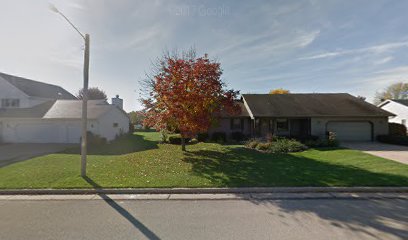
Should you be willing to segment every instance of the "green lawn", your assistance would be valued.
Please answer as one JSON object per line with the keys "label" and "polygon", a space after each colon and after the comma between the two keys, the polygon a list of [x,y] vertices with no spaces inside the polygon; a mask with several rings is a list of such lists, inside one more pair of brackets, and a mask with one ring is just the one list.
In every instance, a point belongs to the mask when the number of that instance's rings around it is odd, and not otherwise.
{"label": "green lawn", "polygon": [[90,149],[90,155],[88,159],[88,180],[82,179],[79,175],[80,158],[78,154],[78,149],[72,149],[63,153],[53,154],[36,158],[4,167],[0,169],[0,188],[54,188],[127,187],[230,187],[257,186],[408,186],[408,166],[403,164],[368,155],[358,151],[345,149],[312,149],[301,153],[283,154],[266,154],[247,149],[237,145],[222,145],[214,143],[199,143],[186,146],[188,151],[184,153],[180,150],[180,146],[165,144],[158,144],[160,134],[153,132],[138,132],[132,136],[100,149]]}

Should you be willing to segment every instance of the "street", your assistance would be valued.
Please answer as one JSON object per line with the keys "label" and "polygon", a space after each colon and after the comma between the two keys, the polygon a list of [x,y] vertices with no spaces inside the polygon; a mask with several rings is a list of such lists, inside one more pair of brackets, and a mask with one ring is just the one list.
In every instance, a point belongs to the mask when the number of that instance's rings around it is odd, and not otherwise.
{"label": "street", "polygon": [[273,200],[116,200],[110,199],[104,200],[0,200],[0,239],[113,239],[271,239],[408,239],[408,201],[403,199],[295,199]]}

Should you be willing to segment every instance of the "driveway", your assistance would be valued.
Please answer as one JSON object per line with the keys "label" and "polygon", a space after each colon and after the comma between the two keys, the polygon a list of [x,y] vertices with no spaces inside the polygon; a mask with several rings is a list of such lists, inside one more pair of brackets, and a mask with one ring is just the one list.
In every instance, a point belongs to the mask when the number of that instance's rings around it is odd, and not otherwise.
{"label": "driveway", "polygon": [[342,145],[342,146],[347,148],[359,150],[369,154],[396,161],[406,164],[408,164],[408,147],[404,146],[395,145],[376,142],[348,142],[340,144]]}
{"label": "driveway", "polygon": [[0,168],[17,162],[22,161],[36,157],[52,153],[59,152],[67,148],[76,146],[72,144],[4,144],[0,146]]}

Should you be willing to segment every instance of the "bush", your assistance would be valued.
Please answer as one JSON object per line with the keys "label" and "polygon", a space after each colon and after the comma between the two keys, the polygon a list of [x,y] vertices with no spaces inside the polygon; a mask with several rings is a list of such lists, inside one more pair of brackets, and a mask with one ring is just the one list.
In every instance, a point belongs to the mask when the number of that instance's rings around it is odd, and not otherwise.
{"label": "bush", "polygon": [[397,123],[389,123],[389,135],[394,136],[407,136],[407,129],[405,125]]}
{"label": "bush", "polygon": [[301,136],[295,137],[293,138],[303,143],[309,142],[312,141],[318,141],[319,139],[319,137],[317,136],[311,135],[307,135],[305,136]]}
{"label": "bush", "polygon": [[252,139],[246,142],[245,146],[249,148],[272,153],[280,153],[297,152],[302,151],[307,149],[307,146],[306,146],[300,142],[293,139],[281,138],[275,138],[273,142],[262,142],[257,139]]}
{"label": "bush", "polygon": [[255,149],[259,143],[262,143],[257,139],[251,139],[249,140],[245,143],[246,148],[247,147],[253,149]]}
{"label": "bush", "polygon": [[160,131],[161,135],[161,141],[162,143],[166,143],[168,139],[168,131],[166,130],[162,130]]}
{"label": "bush", "polygon": [[269,149],[269,152],[275,153],[279,153],[298,152],[303,151],[307,149],[307,148],[305,145],[298,141],[293,139],[278,139],[272,143]]}
{"label": "bush", "polygon": [[383,135],[379,135],[378,137],[377,135],[377,140],[380,142],[392,144],[408,146],[408,136],[401,136]]}
{"label": "bush", "polygon": [[98,135],[95,134],[89,131],[87,133],[87,144],[92,145],[90,146],[101,145],[107,144],[107,139]]}
{"label": "bush", "polygon": [[211,137],[211,140],[217,142],[226,142],[226,133],[224,132],[214,132]]}
{"label": "bush", "polygon": [[[182,140],[181,136],[170,136],[168,139],[170,144],[175,144],[179,145],[181,144],[181,140]],[[185,143],[188,143],[191,139],[192,138],[185,138]]]}
{"label": "bush", "polygon": [[269,151],[269,150],[271,147],[272,143],[268,142],[261,142],[257,144],[256,149],[262,151]]}
{"label": "bush", "polygon": [[197,135],[197,140],[200,142],[204,142],[208,140],[209,138],[209,134],[207,133],[200,133],[198,134]]}
{"label": "bush", "polygon": [[332,140],[326,139],[328,140],[322,140],[319,139],[315,140],[309,140],[304,142],[305,145],[312,148],[330,147],[338,147],[339,145],[339,143],[336,139]]}
{"label": "bush", "polygon": [[242,132],[232,132],[231,135],[231,139],[236,140],[234,141],[240,142],[244,140],[245,140],[246,137],[245,136]]}

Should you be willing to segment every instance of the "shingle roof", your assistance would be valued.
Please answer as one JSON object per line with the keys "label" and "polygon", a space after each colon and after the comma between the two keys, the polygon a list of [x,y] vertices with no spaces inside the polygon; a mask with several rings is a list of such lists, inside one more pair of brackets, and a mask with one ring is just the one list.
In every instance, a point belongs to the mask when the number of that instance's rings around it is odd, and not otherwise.
{"label": "shingle roof", "polygon": [[225,112],[222,112],[221,117],[248,117],[250,116],[247,110],[247,109],[244,104],[243,101],[239,100],[236,100],[235,103],[236,104],[240,107],[240,111],[241,110],[239,114],[235,115],[232,116],[232,115]]}
{"label": "shingle roof", "polygon": [[[49,101],[31,108],[4,108],[0,109],[0,118],[33,118],[56,119],[81,119],[82,113],[82,100],[55,100],[53,101]],[[118,108],[115,106],[109,104],[103,100],[88,100],[88,119],[97,119],[101,116],[109,111],[113,108]]]}
{"label": "shingle roof", "polygon": [[355,97],[349,94],[343,93],[316,93],[311,94],[243,94],[243,97],[247,103],[252,114],[256,117],[344,117],[342,116],[348,117],[393,116],[393,114]]}
{"label": "shingle roof", "polygon": [[[42,118],[49,119],[81,119],[82,115],[82,100],[57,100],[49,110]],[[117,107],[109,104],[103,100],[88,100],[88,119],[98,119],[102,115],[106,113],[112,109]]]}
{"label": "shingle roof", "polygon": [[31,108],[0,108],[0,118],[42,118],[53,105],[54,105],[55,101],[49,101],[38,105]]}
{"label": "shingle roof", "polygon": [[4,73],[0,73],[0,77],[25,93],[29,96],[41,97],[45,98],[56,99],[75,99],[77,98],[61,87],[28,79],[20,77],[9,75]]}
{"label": "shingle roof", "polygon": [[392,99],[392,101],[402,104],[406,106],[408,106],[408,99]]}

